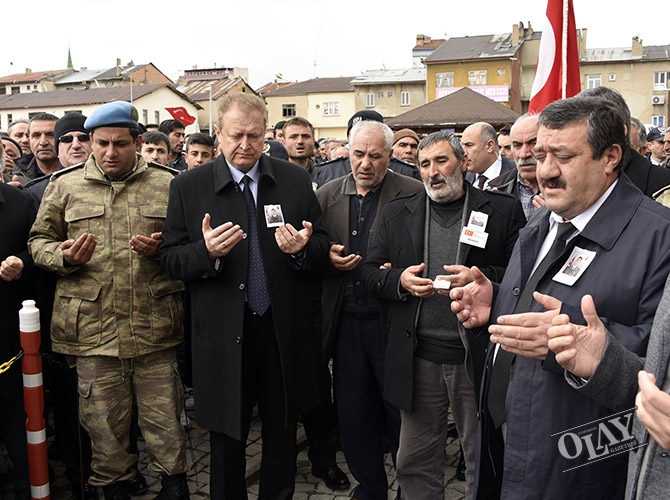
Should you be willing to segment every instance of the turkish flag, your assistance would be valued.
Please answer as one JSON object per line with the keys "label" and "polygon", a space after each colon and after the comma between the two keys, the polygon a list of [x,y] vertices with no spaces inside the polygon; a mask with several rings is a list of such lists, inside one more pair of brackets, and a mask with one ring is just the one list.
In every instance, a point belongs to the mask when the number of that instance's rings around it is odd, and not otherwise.
{"label": "turkish flag", "polygon": [[578,44],[572,0],[548,0],[545,23],[545,28],[542,32],[537,66],[532,88],[528,113],[539,113],[550,103],[559,99],[571,97],[581,92]]}
{"label": "turkish flag", "polygon": [[178,121],[182,122],[186,127],[196,122],[196,118],[190,115],[187,110],[183,107],[174,107],[170,108],[165,108],[175,120],[180,120]]}

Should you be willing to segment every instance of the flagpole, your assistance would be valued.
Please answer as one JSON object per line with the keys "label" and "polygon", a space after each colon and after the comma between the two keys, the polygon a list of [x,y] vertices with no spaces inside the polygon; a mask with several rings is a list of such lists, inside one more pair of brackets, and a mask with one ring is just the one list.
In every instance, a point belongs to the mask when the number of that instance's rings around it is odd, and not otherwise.
{"label": "flagpole", "polygon": [[562,35],[562,69],[561,73],[562,79],[561,83],[562,89],[561,96],[562,94],[562,99],[566,99],[567,89],[568,57],[568,12],[569,0],[563,0],[563,12]]}

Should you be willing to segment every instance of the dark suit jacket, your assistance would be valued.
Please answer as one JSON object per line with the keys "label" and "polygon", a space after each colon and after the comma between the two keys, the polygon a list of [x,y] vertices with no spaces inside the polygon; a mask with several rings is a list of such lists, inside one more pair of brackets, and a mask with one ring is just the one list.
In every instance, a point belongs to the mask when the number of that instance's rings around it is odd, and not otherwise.
{"label": "dark suit jacket", "polygon": [[[581,298],[586,294],[592,295],[598,313],[609,332],[628,350],[639,355],[645,354],[651,325],[670,267],[670,210],[642,194],[623,174],[613,191],[580,234],[571,240],[563,255],[546,272],[535,289],[563,301],[562,311],[570,316],[572,323],[585,324],[581,311]],[[564,371],[550,351],[544,361],[517,356],[512,366],[506,404],[507,430],[503,464],[497,464],[496,470],[502,470],[503,494],[516,499],[566,499],[623,498],[627,459],[626,455],[613,457],[565,472],[564,470],[582,465],[585,459],[567,460],[558,452],[557,439],[550,436],[612,414],[604,399],[576,390],[566,381]],[[513,312],[548,230],[548,210],[544,207],[534,214],[520,233],[504,279],[497,292],[491,319]],[[571,286],[554,281],[553,276],[563,268],[574,246],[595,252],[595,257],[578,280]],[[544,311],[536,301],[530,311]],[[481,457],[491,456],[488,449],[481,449]],[[488,435],[482,435],[483,444],[491,443]],[[489,485],[491,478],[481,477],[482,484]],[[482,420],[486,419],[484,406]],[[616,271],[625,268],[625,273]]]}
{"label": "dark suit jacket", "polygon": [[[499,176],[511,170],[516,170],[516,165],[514,161],[506,157],[501,156],[501,170]],[[471,184],[473,184],[477,175],[471,172],[467,172],[466,176],[466,180]]]}
{"label": "dark suit jacket", "polygon": [[[351,252],[348,248],[350,237],[349,225],[350,207],[350,196],[343,194],[343,189],[349,176],[329,182],[318,189],[316,194],[323,211],[323,226],[328,232],[331,244],[341,244],[345,246],[344,256]],[[344,292],[348,273],[336,270],[327,262],[323,283],[323,296],[322,303],[324,322],[324,359],[328,360],[332,352],[333,343],[338,330]],[[382,209],[389,202],[397,198],[411,195],[424,190],[422,183],[389,170],[380,188],[379,199],[372,232],[372,237],[368,243],[371,248],[376,239],[381,218]]]}
{"label": "dark suit jacket", "polygon": [[[10,256],[20,257],[24,264],[24,269],[19,279],[9,282],[0,279],[0,363],[4,363],[19,353],[20,349],[19,320],[19,311],[22,306],[22,301],[32,297],[32,280],[34,268],[33,261],[28,252],[27,247],[28,235],[36,214],[30,197],[21,190],[0,182],[0,263]],[[0,375],[0,397],[22,391],[21,372],[21,362],[13,364],[10,370]]]}
{"label": "dark suit jacket", "polygon": [[[203,215],[210,212],[212,228],[231,220],[247,229],[247,212],[242,192],[233,180],[224,157],[220,155],[216,160],[180,175],[172,182],[160,256],[162,264],[170,275],[187,283],[191,297],[193,368],[194,389],[198,401],[197,418],[199,424],[237,439],[241,438],[241,379],[245,300],[248,260],[248,240],[242,240],[221,260],[218,272],[208,257],[201,229]],[[312,271],[328,256],[328,236],[321,226],[321,210],[314,194],[310,177],[306,170],[293,164],[263,155],[260,159],[260,174],[257,199],[259,237],[270,296],[274,326],[282,363],[286,403],[289,412],[300,411],[317,404],[321,396],[318,373],[321,362],[320,277]],[[301,230],[303,219],[312,222],[315,228],[301,262],[281,252],[275,240],[275,227],[267,227],[263,210],[264,205],[281,205],[285,222]]]}
{"label": "dark suit jacket", "polygon": [[[400,300],[398,293],[401,273],[409,266],[424,262],[424,233],[426,214],[426,193],[424,191],[410,198],[393,201],[385,207],[377,241],[363,266],[362,278],[367,290],[388,302],[390,309],[390,329],[387,346],[384,395],[389,402],[408,411],[412,410],[413,363],[416,340],[415,334],[416,318],[420,300],[412,295]],[[519,201],[508,194],[478,190],[466,183],[468,196],[464,212],[464,222],[473,210],[489,214],[486,230],[489,234],[485,249],[460,243],[458,251],[459,257],[455,263],[470,267],[476,265],[493,281],[501,281],[520,229],[525,225],[525,217]],[[466,362],[469,376],[477,389],[488,343],[488,335],[475,337],[461,327],[460,332],[466,351]],[[391,262],[393,268],[383,270],[378,267],[387,262]]]}
{"label": "dark suit jacket", "polygon": [[636,151],[629,147],[625,152],[622,162],[622,171],[627,175],[634,185],[646,195],[651,197],[655,193],[666,186],[670,185],[670,169],[651,164],[648,158],[645,158]]}
{"label": "dark suit jacket", "polygon": [[518,198],[518,185],[517,181],[518,173],[517,168],[507,171],[489,181],[488,188],[492,190],[509,193]]}

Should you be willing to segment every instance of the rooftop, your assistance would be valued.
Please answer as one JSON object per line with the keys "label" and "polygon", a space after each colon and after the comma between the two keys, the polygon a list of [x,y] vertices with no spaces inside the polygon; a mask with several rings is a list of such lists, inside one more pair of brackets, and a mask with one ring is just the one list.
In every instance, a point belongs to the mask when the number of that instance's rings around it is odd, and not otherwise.
{"label": "rooftop", "polygon": [[[122,86],[120,87],[96,88],[76,90],[61,90],[46,92],[23,93],[6,95],[0,95],[0,110],[15,109],[19,108],[26,109],[49,109],[64,106],[76,106],[96,104],[102,104],[117,100],[130,100],[131,86]],[[192,102],[197,108],[202,109],[199,105],[170,85],[166,84],[152,84],[148,85],[140,85],[132,87],[133,100],[141,98],[162,88],[167,88],[171,91],[176,93],[182,98]]]}
{"label": "rooftop", "polygon": [[426,78],[426,68],[409,68],[411,69],[373,70],[367,71],[362,75],[354,78],[351,82],[352,85],[356,85],[394,83],[402,83],[425,82]]}
{"label": "rooftop", "polygon": [[467,86],[453,93],[392,118],[385,120],[386,124],[393,129],[410,128],[415,130],[428,129],[454,128],[459,130],[475,122],[485,121],[496,127],[505,124],[511,124],[519,117],[518,113],[476,92]]}
{"label": "rooftop", "polygon": [[351,83],[354,77],[338,77],[334,78],[317,78],[301,82],[297,82],[289,86],[280,88],[264,95],[269,97],[297,95],[302,95],[316,93],[347,92],[352,92],[355,90]]}

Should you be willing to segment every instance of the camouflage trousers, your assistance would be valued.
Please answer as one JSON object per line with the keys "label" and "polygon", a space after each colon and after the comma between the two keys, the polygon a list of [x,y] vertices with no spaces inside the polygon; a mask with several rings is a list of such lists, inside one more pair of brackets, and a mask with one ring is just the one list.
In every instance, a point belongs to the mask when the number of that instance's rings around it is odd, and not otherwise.
{"label": "camouflage trousers", "polygon": [[95,486],[103,486],[132,478],[138,457],[130,452],[129,438],[133,409],[133,398],[137,403],[139,427],[145,440],[146,449],[151,458],[151,468],[155,471],[171,475],[187,472],[185,432],[180,422],[180,416],[183,406],[183,389],[177,367],[175,347],[164,350],[128,359],[101,356],[77,357],[78,388],[80,404],[79,418],[82,425],[90,436],[92,445],[92,475],[88,482]]}

